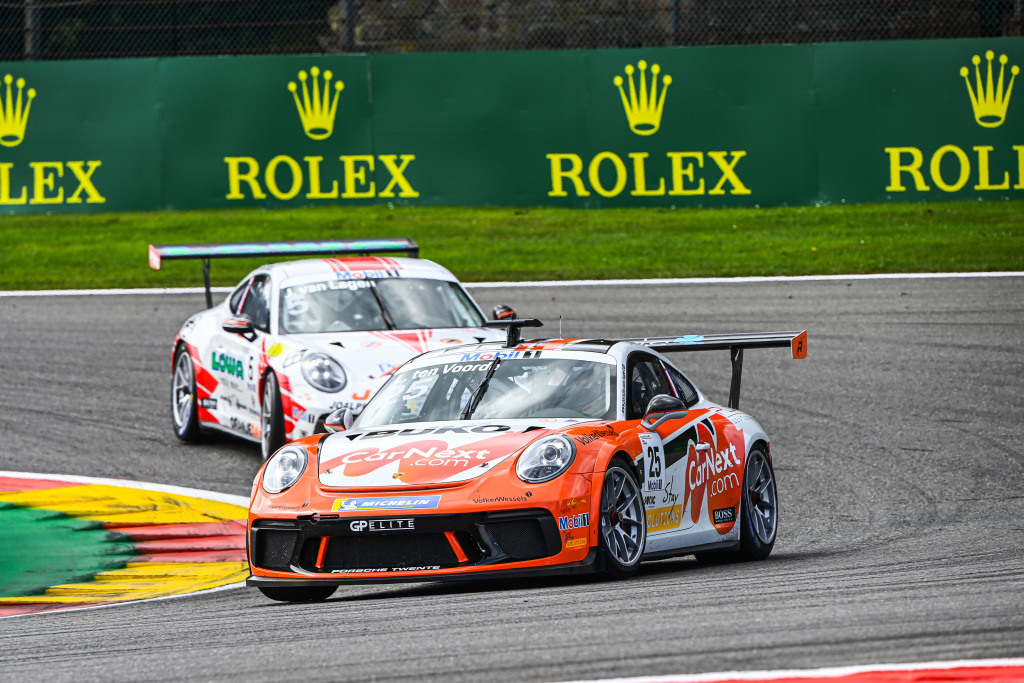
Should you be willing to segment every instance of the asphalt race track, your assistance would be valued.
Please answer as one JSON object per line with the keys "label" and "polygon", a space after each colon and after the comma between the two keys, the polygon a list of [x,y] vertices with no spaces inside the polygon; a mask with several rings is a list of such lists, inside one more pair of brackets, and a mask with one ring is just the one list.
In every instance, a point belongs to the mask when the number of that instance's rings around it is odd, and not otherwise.
{"label": "asphalt race track", "polygon": [[[278,680],[551,681],[662,674],[1024,656],[1024,278],[889,280],[610,287],[477,289],[474,294],[484,308],[508,302],[524,317],[540,317],[548,334],[557,335],[560,314],[564,336],[600,337],[809,329],[809,358],[794,362],[783,349],[746,352],[741,407],[756,416],[771,434],[781,506],[780,534],[773,555],[762,563],[704,568],[689,558],[650,563],[627,583],[585,579],[463,585],[423,584],[342,587],[328,603],[310,606],[273,603],[249,588],[103,609],[0,619],[0,679],[48,681]],[[202,447],[179,444],[171,433],[168,402],[171,341],[180,323],[203,304],[201,294],[0,299],[0,469],[133,479],[247,495],[259,461],[257,446],[229,440]],[[727,353],[684,355],[681,365],[706,392],[724,401],[728,386]]]}

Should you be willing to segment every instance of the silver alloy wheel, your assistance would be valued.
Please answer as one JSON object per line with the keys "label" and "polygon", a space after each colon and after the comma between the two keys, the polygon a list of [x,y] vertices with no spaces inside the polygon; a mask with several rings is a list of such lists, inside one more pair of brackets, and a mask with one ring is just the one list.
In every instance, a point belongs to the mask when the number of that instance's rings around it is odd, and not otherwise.
{"label": "silver alloy wheel", "polygon": [[642,499],[639,488],[632,476],[621,467],[611,466],[606,473],[602,491],[600,518],[600,529],[606,549],[621,566],[628,567],[638,562],[643,550],[646,531],[646,526]]}
{"label": "silver alloy wheel", "polygon": [[180,352],[176,361],[172,387],[172,413],[176,429],[180,434],[186,427],[191,416],[193,405],[193,396],[192,392],[193,380],[193,369],[190,357],[187,352]]}
{"label": "silver alloy wheel", "polygon": [[777,493],[772,471],[764,455],[757,451],[753,451],[750,456],[746,469],[745,480],[745,488],[747,492],[747,499],[746,503],[750,505],[750,517],[754,531],[763,544],[770,544],[774,540],[777,523]]}
{"label": "silver alloy wheel", "polygon": [[272,375],[268,374],[264,382],[263,394],[261,408],[261,451],[262,459],[266,460],[272,455],[271,448],[273,433],[272,427],[273,423],[273,417],[274,403],[276,399],[275,393],[276,385]]}

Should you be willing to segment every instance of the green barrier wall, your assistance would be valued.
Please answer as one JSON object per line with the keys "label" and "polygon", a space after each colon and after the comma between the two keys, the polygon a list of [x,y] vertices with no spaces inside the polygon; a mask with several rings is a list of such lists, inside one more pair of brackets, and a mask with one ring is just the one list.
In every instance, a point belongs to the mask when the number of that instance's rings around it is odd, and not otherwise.
{"label": "green barrier wall", "polygon": [[0,211],[22,212],[385,203],[469,205],[632,206],[760,206],[850,202],[1024,198],[1024,94],[1019,71],[1024,62],[1024,38],[588,51],[151,59],[0,64],[12,82],[0,84]]}

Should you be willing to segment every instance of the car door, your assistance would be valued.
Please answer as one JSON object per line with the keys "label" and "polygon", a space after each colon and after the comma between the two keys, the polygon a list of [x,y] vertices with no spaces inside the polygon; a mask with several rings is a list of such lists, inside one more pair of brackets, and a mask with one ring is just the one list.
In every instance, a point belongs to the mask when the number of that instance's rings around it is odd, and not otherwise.
{"label": "car door", "polygon": [[[690,444],[696,433],[694,429],[684,429],[691,420],[687,418],[668,420],[653,431],[640,427],[637,433],[643,448],[643,456],[638,462],[643,468],[644,480],[642,484],[647,514],[648,550],[652,552],[669,549],[684,544],[678,535],[695,524],[688,512],[686,490],[685,469]],[[650,400],[660,394],[681,396],[669,378],[666,366],[660,359],[649,353],[638,351],[629,356],[627,367],[627,420],[642,419]]]}
{"label": "car door", "polygon": [[251,339],[221,330],[219,337],[219,348],[215,349],[216,362],[215,371],[225,384],[225,408],[222,413],[227,419],[225,426],[235,432],[254,438],[259,438],[259,379],[258,375],[259,353],[263,336],[270,332],[270,310],[271,280],[268,274],[256,274],[246,283],[243,293],[234,309],[228,312],[229,316],[245,316],[253,323],[254,335]]}

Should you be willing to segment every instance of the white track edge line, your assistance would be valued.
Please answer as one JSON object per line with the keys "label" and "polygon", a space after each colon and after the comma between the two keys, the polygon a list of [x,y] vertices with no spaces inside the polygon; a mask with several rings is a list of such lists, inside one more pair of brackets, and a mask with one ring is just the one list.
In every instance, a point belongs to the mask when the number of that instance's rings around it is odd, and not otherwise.
{"label": "white track edge line", "polygon": [[72,483],[105,485],[167,493],[186,496],[239,506],[248,509],[249,499],[246,497],[197,489],[137,481],[69,475],[0,471],[0,477],[20,479],[34,479],[58,481]]}
{"label": "white track edge line", "polygon": [[95,610],[154,601],[159,601],[183,598],[245,587],[245,582],[243,581],[193,592],[116,602],[93,605],[72,606],[60,609],[52,609],[0,617],[0,619],[13,619],[23,617],[36,617],[89,610]]}
{"label": "white track edge line", "polygon": [[[981,272],[912,273],[900,273],[780,276],[720,277],[632,279],[582,280],[513,281],[471,282],[461,283],[468,289],[538,287],[636,286],[727,284],[867,280],[942,279],[1024,277],[1024,271],[985,271]],[[0,298],[52,296],[135,295],[201,294],[206,290],[200,287],[181,287],[177,288],[139,288],[60,290],[0,290]],[[220,295],[233,291],[233,287],[212,287],[211,291]]]}
{"label": "white track edge line", "polygon": [[[248,508],[249,499],[241,496],[176,486],[126,480],[68,475],[0,471],[0,477],[16,479],[32,479],[58,481],[72,483],[107,485],[182,495],[235,505]],[[243,587],[245,582],[238,582],[231,584],[187,593],[134,600],[113,602],[100,605],[86,605],[40,611],[17,615],[11,615],[1,618],[15,618],[112,607],[137,603],[187,597]]]}
{"label": "white track edge line", "polygon": [[565,683],[697,683],[728,680],[772,680],[786,678],[832,678],[871,672],[934,670],[945,670],[961,668],[984,668],[1014,666],[1024,666],[1024,658],[1004,658],[999,659],[961,660],[916,663],[865,665],[811,669],[755,671],[732,671],[711,673],[606,679],[590,679],[574,681]]}

